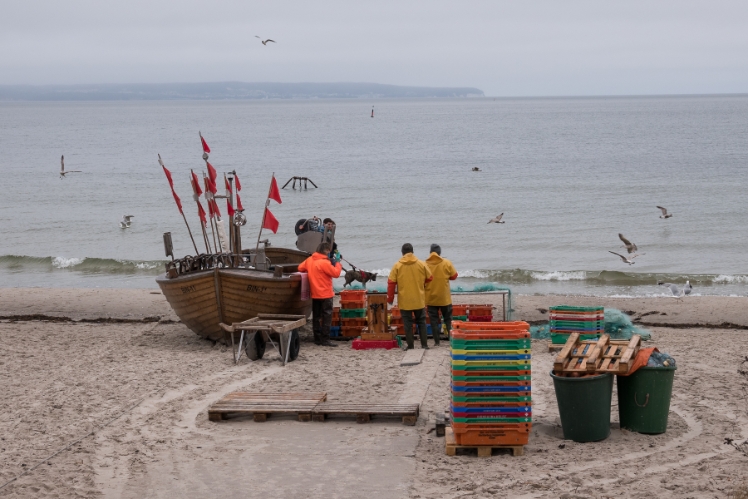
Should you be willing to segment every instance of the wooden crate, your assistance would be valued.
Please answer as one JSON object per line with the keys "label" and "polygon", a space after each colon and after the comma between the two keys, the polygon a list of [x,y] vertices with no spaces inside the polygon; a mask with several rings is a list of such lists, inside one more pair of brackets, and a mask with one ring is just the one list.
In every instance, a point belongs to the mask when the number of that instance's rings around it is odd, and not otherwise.
{"label": "wooden crate", "polygon": [[327,395],[323,392],[301,393],[297,392],[287,393],[272,393],[234,392],[227,395],[211,406],[208,411],[209,421],[222,421],[231,416],[247,415],[252,414],[255,421],[260,422],[266,421],[267,417],[272,414],[297,414],[299,421],[310,421],[312,411],[318,404],[326,399]]}
{"label": "wooden crate", "polygon": [[611,340],[608,334],[603,335],[597,340],[579,340],[580,333],[572,333],[564,346],[557,356],[554,362],[554,373],[558,374],[603,373],[624,374],[629,371],[641,345],[641,336],[633,335],[630,341]]}

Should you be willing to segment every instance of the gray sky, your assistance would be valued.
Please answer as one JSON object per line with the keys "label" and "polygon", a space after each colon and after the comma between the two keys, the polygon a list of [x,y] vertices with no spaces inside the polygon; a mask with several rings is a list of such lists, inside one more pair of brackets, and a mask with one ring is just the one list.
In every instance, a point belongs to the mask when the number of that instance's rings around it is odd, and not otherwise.
{"label": "gray sky", "polygon": [[[630,1],[440,1],[338,1],[226,0],[222,1],[172,0],[29,0],[4,3],[0,20],[0,84],[137,83],[227,81],[337,82],[344,81],[433,86],[476,86],[492,96],[711,93],[748,93],[748,1]],[[263,47],[254,35],[273,38],[279,43]]]}

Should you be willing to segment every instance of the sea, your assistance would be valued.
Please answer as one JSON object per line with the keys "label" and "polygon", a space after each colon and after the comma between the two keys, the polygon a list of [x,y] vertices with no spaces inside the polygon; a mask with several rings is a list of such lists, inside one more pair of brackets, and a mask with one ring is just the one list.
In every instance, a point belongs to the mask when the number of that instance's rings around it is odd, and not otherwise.
{"label": "sea", "polygon": [[[155,279],[164,269],[163,233],[171,232],[177,258],[195,253],[184,222],[174,202],[157,154],[171,171],[192,232],[202,239],[188,174],[205,172],[199,131],[211,148],[210,160],[219,172],[237,171],[247,223],[242,229],[243,247],[255,246],[272,175],[282,187],[293,176],[309,177],[308,189],[282,189],[282,205],[271,200],[269,208],[281,224],[276,235],[266,230],[260,236],[276,246],[295,247],[295,221],[315,216],[335,219],[340,250],[347,263],[380,275],[368,288],[385,289],[387,272],[400,257],[402,243],[411,242],[418,258],[427,259],[431,243],[440,243],[443,257],[451,259],[460,276],[452,285],[454,292],[489,291],[507,287],[517,294],[628,296],[667,296],[671,292],[657,282],[692,283],[694,295],[748,295],[748,96],[706,96],[377,100],[365,99],[323,100],[63,102],[0,102],[0,184],[0,287],[156,288]],[[637,245],[639,255],[630,266],[609,251],[624,254],[619,232]],[[60,156],[64,154],[66,169],[83,171],[59,178]],[[120,229],[122,215],[134,215],[130,228]],[[674,217],[661,220],[658,205],[666,207]],[[502,212],[504,224],[487,223]],[[225,217],[225,200],[218,204]]]}

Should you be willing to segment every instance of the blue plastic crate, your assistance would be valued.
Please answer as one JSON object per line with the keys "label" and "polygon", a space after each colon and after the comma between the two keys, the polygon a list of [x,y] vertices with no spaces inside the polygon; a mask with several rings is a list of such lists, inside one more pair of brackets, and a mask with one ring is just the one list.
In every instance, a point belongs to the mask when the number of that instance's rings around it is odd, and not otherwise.
{"label": "blue plastic crate", "polygon": [[341,328],[340,326],[331,326],[330,331],[330,337],[339,337]]}

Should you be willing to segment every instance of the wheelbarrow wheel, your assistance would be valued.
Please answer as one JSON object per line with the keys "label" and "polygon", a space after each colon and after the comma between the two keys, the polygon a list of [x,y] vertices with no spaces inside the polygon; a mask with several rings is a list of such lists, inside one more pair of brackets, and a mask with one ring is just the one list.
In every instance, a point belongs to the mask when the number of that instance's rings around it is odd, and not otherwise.
{"label": "wheelbarrow wheel", "polygon": [[265,352],[266,343],[263,336],[261,332],[254,332],[254,338],[247,341],[245,349],[247,357],[252,361],[257,360],[262,358]]}
{"label": "wheelbarrow wheel", "polygon": [[289,361],[295,360],[298,356],[300,349],[300,339],[298,329],[294,329],[291,333],[290,345],[289,354]]}
{"label": "wheelbarrow wheel", "polygon": [[266,342],[264,336],[262,332],[257,332],[255,335],[255,342],[257,353],[257,358],[260,359],[263,357],[266,349]]}

